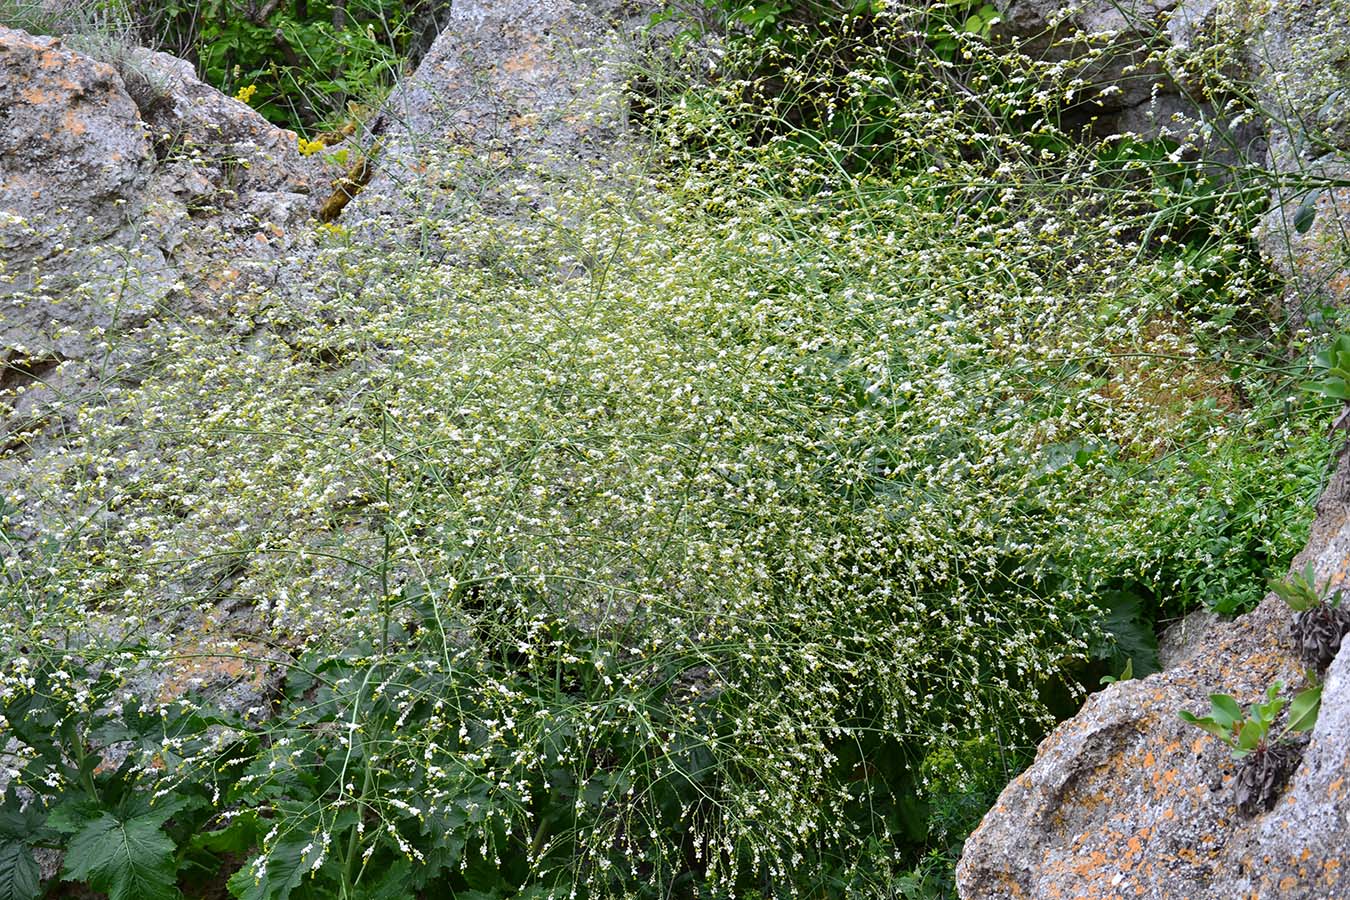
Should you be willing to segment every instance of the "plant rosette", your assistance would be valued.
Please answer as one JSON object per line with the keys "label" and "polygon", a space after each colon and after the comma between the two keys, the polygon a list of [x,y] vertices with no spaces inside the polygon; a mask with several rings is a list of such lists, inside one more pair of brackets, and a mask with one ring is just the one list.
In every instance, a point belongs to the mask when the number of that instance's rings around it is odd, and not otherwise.
{"label": "plant rosette", "polygon": [[[1229,747],[1233,758],[1240,761],[1234,782],[1234,793],[1239,811],[1247,815],[1271,809],[1301,760],[1303,742],[1299,736],[1313,728],[1318,716],[1322,689],[1320,685],[1306,689],[1289,701],[1279,696],[1284,684],[1277,680],[1267,688],[1264,702],[1253,704],[1245,714],[1234,698],[1225,694],[1210,694],[1211,710],[1209,715],[1200,717],[1184,710],[1177,713],[1181,719],[1213,735]],[[1275,723],[1287,704],[1290,710],[1284,728],[1272,736]]]}
{"label": "plant rosette", "polygon": [[1338,590],[1329,593],[1317,591],[1313,566],[1310,562],[1302,572],[1292,574],[1285,580],[1272,584],[1272,589],[1296,614],[1291,625],[1291,634],[1300,657],[1323,671],[1334,659],[1339,651],[1344,637],[1350,630],[1350,608],[1344,607],[1342,591]]}

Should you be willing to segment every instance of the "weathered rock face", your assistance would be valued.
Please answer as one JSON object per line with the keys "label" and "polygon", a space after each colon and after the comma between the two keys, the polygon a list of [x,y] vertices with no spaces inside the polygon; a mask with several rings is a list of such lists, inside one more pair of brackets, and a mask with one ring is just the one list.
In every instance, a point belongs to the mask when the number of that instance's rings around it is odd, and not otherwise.
{"label": "weathered rock face", "polygon": [[167,54],[136,48],[128,57],[128,69],[144,82],[140,113],[164,161],[157,170],[158,186],[189,203],[237,206],[251,212],[268,212],[279,204],[284,211],[282,224],[303,221],[313,212],[312,192],[320,175],[318,160],[310,161],[299,154],[297,134],[273,125],[246,104],[226,96],[197,79],[191,64]]}
{"label": "weathered rock face", "polygon": [[[82,465],[69,448],[124,412],[115,403],[173,366],[163,350],[188,331],[218,342],[220,354],[260,366],[294,364],[293,320],[252,313],[262,304],[287,306],[302,320],[320,272],[332,265],[306,221],[332,189],[319,157],[300,158],[294,135],[266,124],[252,109],[199,83],[184,62],[138,49],[104,73],[116,101],[102,112],[141,142],[136,177],[118,181],[135,213],[110,223],[67,253],[43,258],[30,282],[0,287],[6,347],[43,345],[23,377],[0,383],[0,488],[24,508],[5,533],[34,542],[84,515],[116,529],[138,506],[96,509],[72,494],[35,502],[32,484],[67,484]],[[529,228],[529,201],[518,198],[523,184],[537,196],[614,158],[626,124],[619,89],[624,46],[618,27],[642,19],[640,5],[610,0],[587,4],[558,0],[501,4],[455,3],[451,28],[391,102],[377,134],[368,134],[366,147],[379,140],[377,179],[342,216],[353,232],[379,218],[367,235],[401,241],[436,216],[454,216],[464,189],[505,203],[475,205],[489,227]],[[134,673],[137,690],[146,696],[172,697],[192,683],[231,708],[263,707],[269,667],[240,665],[240,656],[263,661],[271,651],[255,638],[285,616],[284,610],[261,611],[247,580],[253,560],[246,551],[226,565],[207,558],[146,589],[157,603],[152,621],[89,623],[88,644],[120,639],[125,626],[193,657],[193,663]],[[339,542],[357,559],[381,527],[355,513],[329,533],[303,535],[317,547]],[[135,463],[114,478],[149,479],[164,449],[153,432],[127,437]],[[276,528],[265,498],[252,497],[228,510],[241,533],[266,535]],[[314,578],[317,606],[326,602],[325,587],[353,581],[341,558]],[[204,522],[171,512],[163,525],[177,537]],[[32,68],[37,50],[8,61],[18,73]],[[58,43],[19,36],[36,47],[59,47]],[[207,597],[201,604],[179,604],[182,596]],[[80,65],[100,65],[70,53]]]}
{"label": "weathered rock face", "polygon": [[[357,204],[359,216],[410,203],[420,206],[453,182],[456,189],[476,191],[492,188],[483,167],[500,171],[509,163],[514,179],[533,167],[560,173],[615,158],[627,126],[623,92],[625,51],[619,34],[602,16],[571,0],[506,0],[502,2],[467,1],[454,3],[448,25],[423,60],[414,77],[393,94],[372,127],[379,144],[378,173]],[[622,3],[596,3],[602,14],[617,15]],[[427,183],[426,170],[441,170],[441,183]]]}
{"label": "weathered rock face", "polygon": [[[1010,900],[1016,898],[1294,898],[1350,897],[1349,841],[1345,831],[1350,815],[1350,652],[1341,652],[1329,670],[1319,721],[1289,786],[1272,810],[1248,818],[1238,812],[1231,787],[1236,767],[1224,745],[1178,718],[1177,711],[1208,712],[1207,694],[1227,692],[1246,705],[1258,700],[1273,681],[1283,680],[1288,696],[1308,683],[1288,630],[1294,614],[1273,594],[1258,609],[1230,624],[1204,627],[1201,642],[1171,668],[1148,678],[1117,683],[1090,698],[1076,717],[1060,726],[1042,745],[1033,766],[1010,784],[968,843],[958,870],[960,896],[966,900]],[[1313,562],[1320,582],[1340,587],[1350,574],[1350,461],[1344,460],[1320,502],[1311,540],[1294,567]]]}
{"label": "weathered rock face", "polygon": [[221,262],[248,246],[248,255],[264,254],[286,229],[309,219],[315,201],[312,186],[325,180],[322,162],[300,157],[295,134],[272,126],[251,108],[201,83],[182,60],[143,50],[119,51],[114,66],[64,47],[59,40],[0,27],[0,367],[0,432],[11,437],[44,420],[44,412],[97,388],[98,374],[136,341],[120,341],[160,314],[183,315],[207,301],[182,288],[215,276]]}
{"label": "weathered rock face", "polygon": [[1122,3],[1099,0],[1070,5],[1058,0],[994,0],[1001,18],[994,30],[995,40],[1017,43],[1027,54],[1040,59],[1077,60],[1082,115],[1100,117],[1097,131],[1127,130],[1146,136],[1183,136],[1197,123],[1199,106],[1195,100],[1182,96],[1181,88],[1156,53],[1168,43],[1182,44],[1191,39],[1192,30],[1209,14],[1216,0],[1128,0]]}
{"label": "weathered rock face", "polygon": [[[1272,594],[1258,609],[1230,624],[1193,616],[1184,623],[1186,633],[1163,638],[1168,670],[1143,680],[1115,684],[1095,696],[1043,743],[1034,764],[1008,787],[969,842],[957,873],[964,900],[1019,898],[1325,898],[1350,896],[1346,827],[1350,822],[1350,653],[1342,652],[1330,668],[1319,722],[1286,791],[1271,810],[1248,817],[1239,812],[1232,785],[1238,767],[1223,744],[1178,719],[1178,710],[1204,714],[1209,693],[1229,693],[1248,706],[1278,679],[1289,696],[1308,683],[1290,633],[1293,613]],[[1167,25],[1169,39],[1178,47],[1201,48],[1219,26],[1242,35],[1245,77],[1252,86],[1269,144],[1265,165],[1281,181],[1259,235],[1264,254],[1289,282],[1282,302],[1296,316],[1314,306],[1350,302],[1350,190],[1335,185],[1308,192],[1307,177],[1343,178],[1350,173],[1350,78],[1344,65],[1345,46],[1350,45],[1350,3],[1273,2],[1257,8],[1205,0],[1178,4]],[[1350,571],[1350,464],[1344,459],[1321,501],[1310,541],[1294,568],[1313,562],[1321,584],[1343,586]],[[1076,14],[1087,27],[1118,27],[1107,12]],[[1038,4],[1038,21],[1053,19],[1061,3]]]}
{"label": "weathered rock face", "polygon": [[[1283,181],[1259,230],[1262,250],[1278,271],[1291,281],[1285,304],[1297,307],[1350,301],[1350,245],[1343,224],[1350,216],[1350,189],[1335,185],[1309,192],[1307,178],[1344,181],[1350,174],[1350,69],[1346,64],[1345,47],[1350,44],[1350,3],[1345,0],[1264,0],[1258,4],[1225,0],[1138,0],[1068,4],[1060,0],[995,0],[1002,19],[994,31],[998,40],[1017,42],[1034,57],[1078,60],[1082,82],[1080,116],[1096,118],[1095,131],[1195,140],[1216,160],[1262,164]],[[1260,115],[1235,124],[1231,115],[1216,108],[1227,97],[1207,97],[1196,79],[1197,68],[1208,71],[1220,60],[1227,76],[1255,101]]]}
{"label": "weathered rock face", "polygon": [[1292,185],[1279,190],[1259,233],[1263,252],[1291,282],[1286,301],[1301,307],[1321,302],[1344,304],[1350,301],[1350,187],[1330,186],[1307,191],[1298,181],[1319,178],[1343,182],[1350,177],[1350,73],[1346,48],[1350,46],[1350,1],[1288,0],[1273,4],[1256,19],[1249,43],[1259,102],[1271,123],[1271,146],[1267,165],[1275,172],[1288,177]]}
{"label": "weathered rock face", "polygon": [[[147,132],[115,69],[63,48],[59,41],[0,27],[0,213],[10,219],[0,231],[0,255],[10,271],[25,260],[52,254],[58,241],[81,242],[105,239],[142,214],[154,159]],[[12,220],[21,217],[26,226]]]}

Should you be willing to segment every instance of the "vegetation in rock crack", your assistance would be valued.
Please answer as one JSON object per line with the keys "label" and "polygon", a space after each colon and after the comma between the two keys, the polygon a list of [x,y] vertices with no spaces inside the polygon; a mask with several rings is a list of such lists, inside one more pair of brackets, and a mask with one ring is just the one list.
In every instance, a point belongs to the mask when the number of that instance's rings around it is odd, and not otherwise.
{"label": "vegetation in rock crack", "polygon": [[[1233,758],[1241,761],[1234,782],[1234,793],[1239,809],[1246,814],[1271,808],[1301,758],[1301,747],[1295,743],[1295,736],[1309,731],[1316,725],[1322,694],[1322,685],[1307,688],[1288,701],[1279,696],[1284,684],[1277,680],[1267,688],[1264,702],[1253,704],[1244,715],[1236,699],[1226,694],[1210,694],[1211,710],[1209,716],[1199,717],[1187,711],[1180,711],[1179,717],[1216,737],[1229,747]],[[1272,735],[1275,724],[1287,703],[1289,710],[1284,728]]]}
{"label": "vegetation in rock crack", "polygon": [[1291,625],[1291,633],[1300,656],[1307,662],[1323,670],[1332,662],[1340,648],[1344,635],[1350,632],[1350,609],[1343,606],[1343,593],[1340,589],[1329,592],[1317,590],[1313,566],[1310,562],[1303,571],[1291,573],[1286,579],[1271,584],[1272,589],[1296,614]]}
{"label": "vegetation in rock crack", "polygon": [[[648,153],[568,178],[468,146],[442,146],[421,160],[416,208],[367,218],[323,225],[270,260],[239,261],[177,291],[201,302],[131,319],[95,278],[59,295],[97,321],[99,388],[31,412],[4,450],[0,721],[8,793],[0,814],[0,860],[12,860],[8,897],[40,895],[36,850],[65,849],[62,877],[120,897],[189,897],[224,880],[235,898],[946,897],[960,843],[1043,734],[1105,676],[1157,670],[1156,625],[1198,605],[1229,613],[1252,606],[1302,543],[1331,451],[1330,404],[1301,390],[1311,351],[1342,326],[1333,310],[1288,319],[1270,299],[1279,286],[1250,237],[1271,182],[1256,168],[1215,169],[1195,143],[1086,138],[1062,123],[1082,66],[990,46],[984,7],[875,4],[822,21],[782,3],[726,44],[711,81],[667,58],[642,81]],[[1275,746],[1276,694],[1247,714],[1217,704],[1209,730],[1245,752]],[[118,259],[135,269],[141,252],[67,244],[53,263]],[[17,302],[47,302],[41,277]]]}

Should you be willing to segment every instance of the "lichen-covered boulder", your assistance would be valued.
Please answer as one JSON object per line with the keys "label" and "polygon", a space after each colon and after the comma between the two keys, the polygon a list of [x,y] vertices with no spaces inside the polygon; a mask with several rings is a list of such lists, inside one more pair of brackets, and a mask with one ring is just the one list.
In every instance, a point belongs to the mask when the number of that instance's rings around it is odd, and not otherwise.
{"label": "lichen-covered boulder", "polygon": [[499,191],[507,198],[515,188],[501,183],[526,176],[535,189],[540,179],[528,176],[528,170],[571,171],[624,156],[620,150],[627,129],[624,84],[628,55],[620,32],[607,20],[617,4],[597,4],[600,14],[573,0],[464,0],[452,6],[449,22],[412,77],[392,94],[373,125],[367,142],[377,160],[374,178],[357,203],[357,217],[403,207],[443,206],[446,190]]}
{"label": "lichen-covered boulder", "polygon": [[156,160],[146,128],[116,68],[64,47],[55,39],[0,27],[0,438],[11,440],[28,422],[41,420],[36,406],[80,393],[88,385],[84,362],[98,356],[106,334],[146,316],[172,281],[163,255],[153,241],[142,241],[135,224],[146,216]]}
{"label": "lichen-covered boulder", "polygon": [[57,245],[100,240],[113,234],[142,213],[155,157],[145,127],[115,68],[64,48],[58,40],[0,27],[0,258],[8,276],[30,259],[60,253]]}
{"label": "lichen-covered boulder", "polygon": [[301,156],[297,134],[272,124],[244,102],[225,95],[200,81],[189,63],[168,54],[137,48],[130,52],[125,66],[139,82],[140,112],[162,160],[157,172],[157,185],[191,205],[260,212],[280,225],[303,222],[315,211],[323,171],[322,159]]}
{"label": "lichen-covered boulder", "polygon": [[312,214],[318,193],[312,189],[332,177],[321,158],[302,158],[295,134],[268,123],[256,111],[200,82],[188,63],[165,54],[112,45],[90,48],[101,60],[53,38],[0,27],[0,441],[36,441],[39,431],[88,392],[141,342],[125,339],[159,316],[199,312],[213,292],[190,290],[229,269],[221,260],[269,256]]}
{"label": "lichen-covered boulder", "polygon": [[[1272,682],[1282,680],[1288,695],[1309,683],[1289,633],[1293,613],[1273,594],[1257,609],[1227,626],[1205,628],[1203,641],[1169,669],[1145,679],[1116,683],[1093,697],[1043,743],[1032,766],[1010,784],[967,843],[957,874],[963,900],[1013,900],[1017,898],[1133,898],[1215,900],[1234,898],[1325,898],[1350,896],[1350,836],[1350,651],[1340,653],[1327,676],[1320,718],[1288,787],[1271,810],[1247,817],[1238,811],[1232,787],[1236,766],[1223,744],[1177,718],[1179,709],[1204,714],[1210,692],[1230,693],[1245,705],[1257,701]],[[1310,542],[1294,566],[1313,562],[1319,581],[1333,587],[1345,584],[1350,567],[1350,465],[1344,461],[1321,499]]]}

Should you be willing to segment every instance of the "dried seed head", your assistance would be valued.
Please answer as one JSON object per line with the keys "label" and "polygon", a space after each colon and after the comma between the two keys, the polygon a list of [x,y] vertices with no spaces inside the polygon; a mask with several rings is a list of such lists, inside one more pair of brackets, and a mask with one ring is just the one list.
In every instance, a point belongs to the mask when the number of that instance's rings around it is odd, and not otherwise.
{"label": "dried seed head", "polygon": [[1296,614],[1291,627],[1292,636],[1300,657],[1320,670],[1325,668],[1333,661],[1339,650],[1344,636],[1350,629],[1350,609],[1323,604]]}
{"label": "dried seed head", "polygon": [[1235,797],[1239,811],[1249,816],[1272,808],[1293,773],[1302,759],[1303,747],[1302,743],[1277,743],[1264,750],[1258,750],[1245,757],[1239,765],[1234,784]]}

